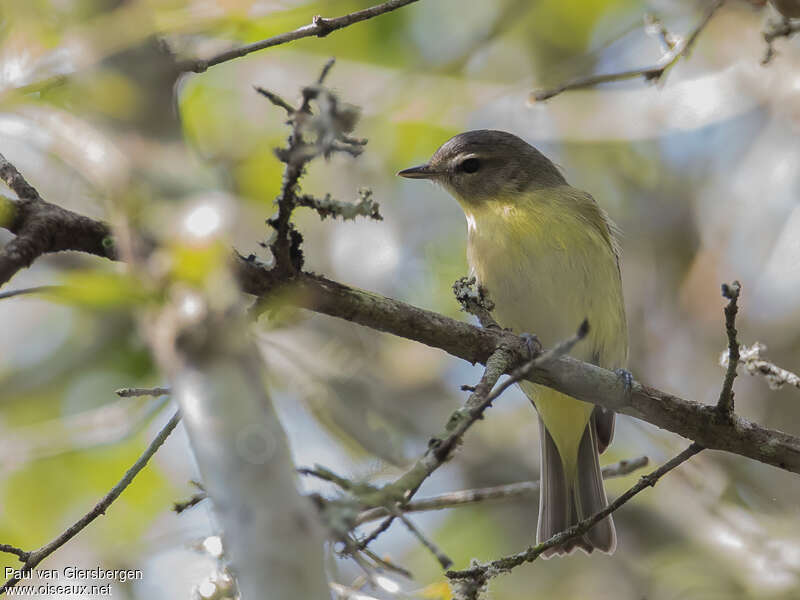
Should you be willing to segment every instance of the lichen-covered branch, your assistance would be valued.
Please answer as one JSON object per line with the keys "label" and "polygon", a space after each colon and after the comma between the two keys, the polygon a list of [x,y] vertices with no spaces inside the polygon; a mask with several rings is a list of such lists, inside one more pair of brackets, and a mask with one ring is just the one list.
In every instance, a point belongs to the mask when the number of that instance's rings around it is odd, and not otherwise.
{"label": "lichen-covered branch", "polygon": [[[389,527],[397,516],[403,512],[408,503],[427,477],[448,460],[468,429],[474,424],[501,394],[511,386],[527,377],[531,370],[567,354],[588,332],[588,323],[584,321],[574,336],[542,354],[540,348],[533,349],[526,347],[528,353],[522,366],[514,368],[518,358],[506,348],[499,346],[489,358],[483,375],[463,406],[452,414],[443,432],[430,440],[428,450],[406,473],[393,482],[376,491],[371,500],[373,506],[380,505],[389,508],[390,515],[372,532],[360,542],[358,549],[363,549]],[[500,384],[496,384],[501,375],[510,371],[510,377]],[[360,500],[366,500],[363,495]]]}
{"label": "lichen-covered branch", "polygon": [[[716,406],[703,404],[676,396],[634,381],[629,395],[624,394],[619,377],[612,371],[566,356],[562,356],[532,370],[527,380],[551,387],[568,395],[645,421],[694,441],[707,448],[730,452],[800,474],[800,438],[780,431],[763,427],[734,413],[729,420],[720,420]],[[519,365],[528,351],[524,340],[508,331],[481,328],[380,295],[344,285],[316,275],[300,274],[293,282],[296,292],[291,299],[298,306],[436,347],[464,360],[485,364],[496,348],[503,346],[515,354]],[[240,258],[238,273],[240,283],[246,292],[259,296],[269,293],[282,285],[270,271],[256,261]]]}
{"label": "lichen-covered branch", "polygon": [[[495,350],[502,346],[514,354],[521,363],[528,350],[525,341],[512,333],[498,328],[482,328],[390,298],[352,287],[312,274],[300,273],[289,282],[254,256],[244,257],[237,255],[233,258],[238,283],[244,292],[260,297],[266,297],[291,284],[297,293],[291,295],[291,301],[298,306],[429,345],[472,363],[485,363]],[[734,453],[800,474],[800,438],[760,426],[734,414],[729,422],[720,423],[715,407],[683,399],[637,382],[633,383],[629,402],[622,394],[616,374],[596,366],[565,356],[533,371],[528,377],[531,381],[552,387],[570,395],[643,420],[699,443],[705,447]],[[88,225],[76,227],[61,249],[91,252],[99,248],[109,251],[109,258],[115,258],[106,223],[84,217],[47,203],[59,210],[51,212],[52,222],[47,230],[69,230],[76,216]]]}
{"label": "lichen-covered branch", "polygon": [[513,367],[514,354],[502,346],[497,348],[487,360],[485,369],[481,379],[468,398],[463,407],[452,414],[443,433],[430,439],[427,452],[404,474],[396,480],[380,489],[375,504],[391,507],[390,514],[377,528],[363,539],[359,545],[359,549],[364,548],[382,533],[388,529],[396,516],[410,500],[425,480],[448,459],[465,432],[479,419],[492,402],[502,391],[492,391],[499,378],[508,370]]}
{"label": "lichen-covered branch", "polygon": [[463,310],[475,316],[484,328],[501,328],[490,313],[494,308],[494,304],[489,297],[485,289],[476,285],[476,277],[461,277],[453,283],[453,291],[456,298]]}
{"label": "lichen-covered branch", "polygon": [[371,190],[363,188],[359,190],[359,201],[355,203],[342,202],[334,199],[328,193],[322,199],[309,195],[302,195],[297,200],[297,206],[314,209],[323,220],[328,217],[334,218],[339,217],[343,220],[355,220],[356,217],[361,216],[379,221],[384,220],[379,211],[379,204],[374,201]]}
{"label": "lichen-covered branch", "polygon": [[[738,361],[750,375],[763,375],[770,389],[775,390],[781,389],[785,384],[800,389],[800,376],[788,370],[782,368],[767,360],[761,354],[767,350],[766,345],[756,342],[750,346],[743,345],[738,348]],[[730,350],[725,350],[722,355],[720,361],[722,367],[729,368],[731,357]]]}
{"label": "lichen-covered branch", "polygon": [[[349,207],[326,196],[324,200],[299,195],[299,182],[307,164],[320,155],[328,157],[335,152],[343,152],[358,157],[367,141],[349,136],[359,118],[359,110],[354,106],[341,102],[323,83],[334,63],[332,58],[324,66],[315,84],[302,88],[302,104],[297,109],[275,94],[257,86],[256,91],[287,112],[291,130],[286,147],[276,149],[275,154],[285,166],[280,193],[275,201],[279,213],[266,221],[275,231],[275,239],[268,245],[274,259],[274,269],[285,278],[293,276],[303,268],[302,237],[291,221],[293,210],[299,206],[309,206],[316,209],[321,216],[350,214],[350,219],[361,213],[374,218],[380,218],[377,204],[372,200],[370,191],[363,193],[361,202]],[[312,114],[311,103],[316,102],[317,112]]]}

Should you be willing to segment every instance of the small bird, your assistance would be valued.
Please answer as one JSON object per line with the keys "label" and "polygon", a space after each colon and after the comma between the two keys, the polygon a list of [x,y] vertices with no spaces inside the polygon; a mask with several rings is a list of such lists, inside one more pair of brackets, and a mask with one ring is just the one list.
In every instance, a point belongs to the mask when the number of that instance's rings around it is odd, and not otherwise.
{"label": "small bird", "polygon": [[[534,333],[547,348],[573,335],[584,319],[588,319],[590,331],[573,353],[577,358],[625,373],[628,347],[616,228],[591,195],[570,186],[556,166],[538,150],[513,134],[492,130],[478,130],[459,134],[443,144],[427,163],[398,172],[401,177],[430,180],[443,186],[460,204],[466,216],[468,230],[467,259],[473,275],[494,304],[493,314],[498,324],[519,334]],[[522,381],[521,388],[534,405],[540,418],[541,477],[537,542],[542,542],[607,506],[598,457],[611,442],[614,430],[614,413],[542,386]],[[616,531],[610,515],[581,536],[545,553],[545,557],[570,553],[579,548],[589,554],[595,549],[611,554],[616,548]]]}

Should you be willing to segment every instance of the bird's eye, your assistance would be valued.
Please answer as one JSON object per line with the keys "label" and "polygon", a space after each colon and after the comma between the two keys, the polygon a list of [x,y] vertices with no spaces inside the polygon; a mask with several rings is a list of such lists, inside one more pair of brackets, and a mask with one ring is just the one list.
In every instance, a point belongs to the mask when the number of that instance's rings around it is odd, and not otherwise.
{"label": "bird's eye", "polygon": [[459,167],[463,172],[468,173],[474,173],[478,171],[481,165],[481,161],[477,158],[469,158],[460,163]]}

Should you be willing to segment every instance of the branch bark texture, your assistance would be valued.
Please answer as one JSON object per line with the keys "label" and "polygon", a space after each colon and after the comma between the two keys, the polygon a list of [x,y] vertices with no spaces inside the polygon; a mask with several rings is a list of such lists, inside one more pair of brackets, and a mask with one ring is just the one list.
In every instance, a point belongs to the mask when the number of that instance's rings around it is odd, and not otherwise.
{"label": "branch bark texture", "polygon": [[[755,424],[734,413],[727,419],[722,417],[716,407],[684,399],[634,381],[628,398],[618,376],[612,372],[567,356],[562,356],[534,368],[526,379],[553,388],[571,396],[645,421],[694,441],[706,448],[730,452],[800,474],[800,438]],[[380,295],[340,284],[319,276],[303,273],[294,278],[291,283],[296,291],[292,301],[298,306],[436,347],[468,362],[485,364],[496,348],[503,347],[516,355],[516,365],[524,363],[527,350],[524,340],[508,331],[481,328]],[[260,296],[267,294],[279,284],[271,274],[255,261],[240,259],[239,280],[245,292]]]}
{"label": "branch bark texture", "polygon": [[31,265],[39,256],[48,253],[70,250],[87,253],[107,258],[116,258],[110,228],[104,223],[67,210],[43,200],[37,191],[4,156],[0,153],[0,179],[18,195],[18,201],[0,195],[0,225],[17,236],[0,249],[0,287],[12,278],[18,271]]}
{"label": "branch bark texture", "polygon": [[[567,356],[562,356],[534,369],[527,379],[546,385],[572,396],[645,421],[694,441],[709,449],[721,450],[737,454],[796,473],[800,473],[800,438],[780,431],[763,427],[733,413],[729,419],[722,418],[716,407],[684,399],[637,382],[633,382],[630,397],[626,398],[618,377],[612,372]],[[280,289],[292,289],[291,302],[301,307],[435,347],[469,362],[485,364],[496,349],[502,346],[516,357],[516,365],[523,364],[529,351],[524,340],[510,332],[494,328],[484,329],[393,299],[336,282],[317,275],[301,272],[287,279],[279,276],[253,257],[235,256],[235,272],[242,291],[260,297],[265,297]],[[50,213],[55,221],[47,229],[69,228],[76,217],[82,226],[73,228],[74,235],[64,237],[58,249],[89,252],[115,258],[113,251],[103,255],[99,249],[107,249],[109,227],[105,223],[84,217],[45,203],[57,210]],[[14,171],[0,171],[6,183],[8,174]],[[15,231],[18,226],[5,224],[5,228]]]}

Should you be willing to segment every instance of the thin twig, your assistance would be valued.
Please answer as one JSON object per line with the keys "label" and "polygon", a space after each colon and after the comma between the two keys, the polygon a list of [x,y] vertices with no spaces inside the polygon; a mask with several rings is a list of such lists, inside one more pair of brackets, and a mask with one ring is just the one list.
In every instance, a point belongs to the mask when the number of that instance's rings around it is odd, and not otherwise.
{"label": "thin twig", "polygon": [[51,291],[61,288],[63,286],[55,285],[44,285],[27,288],[23,288],[0,293],[0,300],[23,295],[28,295]]}
{"label": "thin twig", "polygon": [[186,510],[195,506],[207,498],[207,493],[203,485],[199,482],[195,480],[191,480],[190,483],[200,491],[185,501],[177,502],[173,503],[173,511],[178,514],[182,513]]}
{"label": "thin twig", "polygon": [[121,397],[136,397],[149,396],[156,397],[171,394],[171,389],[167,387],[154,387],[152,388],[122,388],[115,391],[116,394]]}
{"label": "thin twig", "polygon": [[430,551],[437,560],[443,569],[448,569],[454,562],[445,554],[429,539],[419,530],[407,516],[401,513],[397,513],[397,516],[406,527],[420,542],[424,547]]}
{"label": "thin twig", "polygon": [[[428,450],[407,472],[391,484],[385,486],[384,490],[388,496],[386,504],[407,503],[413,496],[427,477],[445,462],[467,428],[479,418],[489,404],[483,404],[497,381],[509,367],[513,358],[512,354],[502,347],[496,349],[487,361],[485,369],[480,381],[466,401],[465,405],[451,416],[443,435],[430,439]],[[359,543],[359,548],[364,548],[390,527],[396,515],[392,514],[385,519]]]}
{"label": "thin twig", "polygon": [[593,526],[621,507],[637,494],[648,487],[653,487],[661,477],[704,449],[694,442],[685,450],[649,474],[642,477],[638,482],[605,508],[564,531],[557,534],[542,543],[530,547],[522,552],[512,555],[484,564],[475,564],[464,570],[446,572],[447,576],[451,581],[469,579],[483,584],[490,578],[510,570],[526,562],[533,562],[545,551],[553,547],[562,546],[565,542],[583,535]]}
{"label": "thin twig", "polygon": [[[161,446],[180,421],[180,413],[175,413],[139,458],[128,470],[116,485],[87,513],[53,540],[35,551],[29,552],[20,571],[29,572],[43,560],[62,546],[86,527],[99,516],[104,514],[110,506],[130,484],[136,476],[146,465],[150,459]],[[19,577],[11,577],[0,588],[0,596],[20,581]],[[22,555],[15,552],[19,556],[22,560]]]}
{"label": "thin twig", "polygon": [[774,23],[770,23],[769,27],[763,32],[763,37],[767,45],[764,56],[761,62],[762,65],[767,65],[774,57],[776,53],[774,49],[774,41],[779,38],[784,37],[788,38],[800,31],[800,20],[792,20],[784,17],[780,22]]}
{"label": "thin twig", "polygon": [[323,67],[317,80],[317,85],[322,85],[330,72],[331,69],[335,63],[335,58],[330,58]]}
{"label": "thin twig", "polygon": [[228,50],[204,60],[200,59],[187,61],[180,66],[182,71],[201,73],[214,66],[265,49],[308,37],[324,37],[335,31],[398,9],[413,3],[419,0],[390,0],[381,4],[348,14],[332,18],[324,18],[318,15],[313,18],[312,23],[289,32],[284,33],[250,44]]}
{"label": "thin twig", "polygon": [[652,35],[657,38],[660,44],[662,51],[666,53],[674,49],[677,41],[673,35],[668,31],[659,18],[652,14],[646,14],[644,18],[645,28],[645,33]]}
{"label": "thin twig", "polygon": [[26,561],[30,553],[12,545],[6,544],[0,544],[0,552],[10,553],[15,555],[22,561]]}
{"label": "thin twig", "polygon": [[344,490],[349,490],[355,485],[349,480],[320,465],[315,465],[314,468],[302,467],[296,468],[297,474],[315,477],[324,481],[327,481],[335,484]]}
{"label": "thin twig", "polygon": [[366,548],[376,539],[390,527],[394,521],[395,515],[391,514],[386,518],[374,529],[365,537],[358,542],[357,550],[362,550]]}
{"label": "thin twig", "polygon": [[[585,337],[589,329],[588,321],[584,321],[575,335],[511,372],[510,376],[503,382],[495,387],[496,382],[509,367],[513,359],[513,354],[503,347],[498,348],[487,361],[484,373],[474,392],[468,398],[464,406],[453,414],[448,421],[445,434],[430,440],[428,450],[424,456],[418,460],[412,468],[394,482],[383,488],[389,498],[400,503],[401,507],[408,503],[427,477],[447,460],[466,432],[476,421],[482,418],[485,411],[507,388],[527,377],[533,369],[547,364],[551,361],[570,352],[576,343]],[[372,532],[360,542],[359,548],[366,547],[392,524],[395,515],[390,515]]]}
{"label": "thin twig", "polygon": [[[401,509],[403,513],[421,512],[459,507],[487,501],[509,499],[534,496],[539,494],[540,481],[525,481],[496,486],[455,491],[415,500],[407,504]],[[603,467],[602,474],[604,479],[624,476],[646,466],[649,461],[647,455],[631,459],[625,460]],[[391,513],[385,508],[377,507],[360,512],[354,524],[358,525],[384,517]]]}
{"label": "thin twig", "polygon": [[201,502],[207,499],[208,495],[204,492],[198,492],[190,497],[186,500],[173,503],[173,510],[176,514],[180,514],[185,511],[197,505]]}
{"label": "thin twig", "polygon": [[737,373],[737,369],[740,357],[735,324],[738,308],[738,300],[741,289],[741,285],[737,280],[730,284],[722,284],[722,296],[730,300],[724,310],[725,318],[725,327],[728,340],[728,354],[730,358],[728,363],[724,380],[717,404],[718,412],[728,418],[734,413],[734,397],[733,384]]}
{"label": "thin twig", "polygon": [[700,22],[690,34],[679,42],[654,65],[647,67],[613,73],[582,77],[569,81],[551,89],[539,90],[532,92],[529,97],[529,102],[537,102],[546,100],[566,91],[594,87],[600,84],[643,77],[648,82],[659,82],[669,69],[677,63],[679,59],[688,55],[700,34],[708,24],[716,11],[724,4],[725,0],[714,0],[709,6]]}
{"label": "thin twig", "polygon": [[297,111],[292,105],[276,94],[259,86],[254,86],[254,89],[260,94],[264,96],[273,104],[284,109],[290,115]]}
{"label": "thin twig", "polygon": [[[379,556],[368,548],[365,548],[359,551],[372,560],[378,567],[392,571],[412,580],[414,575],[407,569]],[[354,539],[350,538],[352,545],[357,543]]]}

